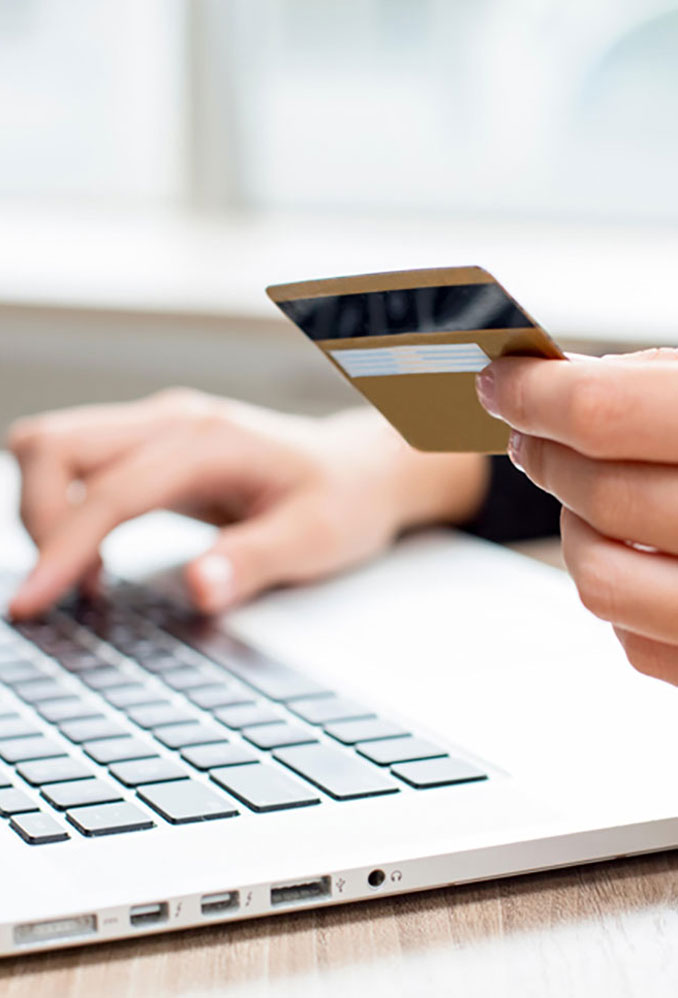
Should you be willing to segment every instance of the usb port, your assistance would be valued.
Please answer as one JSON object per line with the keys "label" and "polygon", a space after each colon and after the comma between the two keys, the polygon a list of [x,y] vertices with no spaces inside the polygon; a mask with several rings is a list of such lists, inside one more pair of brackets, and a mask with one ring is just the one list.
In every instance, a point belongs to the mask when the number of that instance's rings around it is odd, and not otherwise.
{"label": "usb port", "polygon": [[204,916],[215,916],[228,911],[237,909],[239,906],[239,891],[227,891],[208,895],[204,895],[201,899],[201,914]]}
{"label": "usb port", "polygon": [[303,903],[310,900],[331,896],[331,879],[328,875],[317,879],[271,887],[270,900],[272,906],[287,904]]}
{"label": "usb port", "polygon": [[137,905],[130,908],[130,924],[133,926],[142,926],[165,922],[168,920],[169,906],[167,902],[156,902],[147,904]]}

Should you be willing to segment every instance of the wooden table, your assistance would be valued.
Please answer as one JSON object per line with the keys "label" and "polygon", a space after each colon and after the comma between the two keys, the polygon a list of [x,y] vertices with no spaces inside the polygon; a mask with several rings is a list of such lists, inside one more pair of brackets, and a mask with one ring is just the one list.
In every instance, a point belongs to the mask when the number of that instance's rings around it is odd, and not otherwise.
{"label": "wooden table", "polygon": [[[287,915],[93,947],[7,960],[0,963],[0,997],[11,998],[190,998],[223,995],[232,998],[339,996],[343,998],[456,995],[466,998],[567,998],[584,996],[661,998],[678,995],[678,851],[647,857]],[[531,550],[546,560],[553,560],[553,545]]]}

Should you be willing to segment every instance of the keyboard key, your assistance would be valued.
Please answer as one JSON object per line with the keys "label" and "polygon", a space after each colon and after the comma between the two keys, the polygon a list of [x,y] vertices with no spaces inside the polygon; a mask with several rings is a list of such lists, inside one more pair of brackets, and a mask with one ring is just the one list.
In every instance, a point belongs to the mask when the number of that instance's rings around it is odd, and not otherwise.
{"label": "keyboard key", "polygon": [[[4,626],[0,626],[0,648],[3,648],[7,646],[14,646],[17,642],[14,632],[8,627]],[[0,574],[0,592],[3,592],[3,578]]]}
{"label": "keyboard key", "polygon": [[205,670],[192,666],[184,666],[175,669],[162,675],[162,680],[173,689],[181,692],[203,687],[207,686],[210,682],[214,680],[214,672]]}
{"label": "keyboard key", "polygon": [[174,825],[205,820],[231,817],[239,813],[234,801],[210,788],[192,780],[183,780],[169,783],[158,783],[137,791],[139,797],[146,803]]}
{"label": "keyboard key", "polygon": [[200,770],[207,770],[218,767],[257,762],[259,758],[247,748],[240,745],[224,742],[202,745],[183,749],[180,754],[183,759]]}
{"label": "keyboard key", "polygon": [[0,740],[3,740],[41,734],[40,730],[17,714],[0,720]]}
{"label": "keyboard key", "polygon": [[111,802],[121,800],[122,796],[119,791],[114,785],[102,780],[93,778],[68,782],[56,783],[42,789],[41,794],[49,804],[60,810],[66,810],[73,807]]}
{"label": "keyboard key", "polygon": [[63,721],[76,720],[95,717],[100,715],[100,707],[97,703],[74,697],[70,697],[66,699],[44,701],[36,706],[38,713],[49,723],[59,723]]}
{"label": "keyboard key", "polygon": [[142,660],[145,655],[152,656],[158,652],[158,648],[156,643],[146,638],[133,636],[128,640],[119,640],[116,646],[122,654],[138,662]]}
{"label": "keyboard key", "polygon": [[396,763],[413,761],[445,756],[449,754],[443,749],[424,739],[410,736],[406,736],[356,744],[358,753],[373,762],[380,765],[390,765]]}
{"label": "keyboard key", "polygon": [[235,730],[260,724],[267,724],[283,720],[281,715],[265,705],[251,704],[220,708],[214,712],[214,716],[223,724]]}
{"label": "keyboard key", "polygon": [[290,710],[309,723],[321,725],[332,722],[362,718],[375,717],[374,713],[363,705],[355,701],[337,696],[322,697],[296,700],[288,705]]}
{"label": "keyboard key", "polygon": [[94,690],[99,691],[103,691],[126,686],[130,681],[130,677],[120,669],[110,666],[107,667],[84,671],[78,674],[81,681]]}
{"label": "keyboard key", "polygon": [[278,662],[214,629],[207,635],[190,627],[179,626],[173,631],[180,637],[210,659],[220,664],[229,672],[270,699],[283,702],[297,697],[312,696],[330,692],[315,681],[287,666]]}
{"label": "keyboard key", "polygon": [[155,674],[160,674],[165,673],[183,666],[184,664],[177,656],[170,652],[155,650],[151,653],[138,656],[137,660],[142,667],[148,671]]}
{"label": "keyboard key", "polygon": [[195,715],[167,701],[156,705],[140,706],[128,710],[128,717],[138,725],[146,729],[150,729],[166,725],[195,722]]}
{"label": "keyboard key", "polygon": [[7,817],[13,814],[37,810],[38,808],[34,801],[23,791],[15,788],[0,789],[0,816]]}
{"label": "keyboard key", "polygon": [[265,750],[287,746],[317,742],[313,732],[299,725],[280,722],[278,723],[258,726],[243,729],[242,734],[246,739],[259,748]]}
{"label": "keyboard key", "polygon": [[155,736],[162,744],[171,749],[177,749],[192,745],[205,744],[224,740],[224,732],[222,728],[208,722],[197,722],[195,723],[164,726],[155,731]]}
{"label": "keyboard key", "polygon": [[392,767],[391,772],[412,786],[418,789],[440,787],[454,784],[487,779],[487,774],[473,764],[464,760],[447,757],[406,763]]}
{"label": "keyboard key", "polygon": [[0,768],[0,788],[12,787],[11,779],[9,773],[5,772]]}
{"label": "keyboard key", "polygon": [[70,672],[77,673],[108,667],[110,663],[94,653],[87,649],[83,648],[74,647],[60,653],[56,656],[63,668]]}
{"label": "keyboard key", "polygon": [[67,818],[79,831],[88,836],[98,836],[151,828],[155,826],[155,822],[139,808],[127,802],[120,802],[79,808],[67,813]]}
{"label": "keyboard key", "polygon": [[35,664],[27,660],[21,660],[14,655],[11,660],[6,662],[0,662],[0,681],[11,686],[17,683],[44,678],[44,672],[38,668]]}
{"label": "keyboard key", "polygon": [[47,678],[45,679],[37,679],[15,684],[14,691],[17,695],[27,703],[32,704],[36,704],[46,700],[52,700],[71,697],[73,692],[64,687],[54,679]]}
{"label": "keyboard key", "polygon": [[135,761],[123,762],[110,766],[109,772],[127,787],[136,787],[141,785],[178,779],[186,779],[189,775],[187,768],[170,759],[158,757]]}
{"label": "keyboard key", "polygon": [[396,724],[377,718],[360,720],[339,722],[326,725],[324,729],[327,734],[347,745],[352,745],[359,742],[390,738],[410,734],[407,730]]}
{"label": "keyboard key", "polygon": [[283,702],[299,697],[320,695],[329,691],[314,680],[282,664],[269,659],[251,649],[246,649],[241,658],[226,658],[222,663],[226,669],[270,699]]}
{"label": "keyboard key", "polygon": [[14,739],[0,743],[0,756],[5,762],[14,763],[66,755],[64,744],[43,736],[36,736]]}
{"label": "keyboard key", "polygon": [[38,786],[65,781],[85,779],[94,775],[81,761],[64,755],[63,757],[23,763],[17,766],[17,771],[21,777],[33,786]]}
{"label": "keyboard key", "polygon": [[396,792],[400,789],[385,773],[353,754],[331,745],[315,744],[282,749],[274,753],[274,758],[325,791],[337,800],[347,800]]}
{"label": "keyboard key", "polygon": [[36,810],[32,812],[13,816],[10,820],[10,827],[15,831],[29,844],[34,845],[53,843],[68,840],[70,835],[52,816]]}
{"label": "keyboard key", "polygon": [[317,793],[277,768],[263,763],[253,765],[235,766],[211,771],[209,777],[256,812],[268,812],[320,803],[320,799]]}
{"label": "keyboard key", "polygon": [[187,691],[188,698],[196,705],[204,709],[211,710],[215,708],[254,703],[251,692],[238,688],[234,685],[224,684],[215,684]]}
{"label": "keyboard key", "polygon": [[98,740],[83,743],[82,747],[89,757],[101,765],[107,765],[111,763],[153,757],[157,756],[156,747],[141,739],[129,736]]}
{"label": "keyboard key", "polygon": [[129,731],[113,720],[102,716],[95,718],[63,722],[60,726],[60,731],[74,743],[79,744],[99,739],[106,739],[127,736]]}
{"label": "keyboard key", "polygon": [[132,707],[168,702],[163,699],[161,691],[149,688],[139,683],[128,683],[127,685],[102,691],[102,694],[109,703],[117,708],[125,710]]}

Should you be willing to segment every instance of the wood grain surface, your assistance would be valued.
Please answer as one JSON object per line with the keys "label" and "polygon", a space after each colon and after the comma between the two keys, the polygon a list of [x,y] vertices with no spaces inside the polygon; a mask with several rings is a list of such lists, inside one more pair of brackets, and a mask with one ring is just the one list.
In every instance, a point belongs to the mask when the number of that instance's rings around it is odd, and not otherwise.
{"label": "wood grain surface", "polygon": [[0,967],[0,994],[6,998],[195,998],[199,996],[368,996],[461,995],[468,998],[598,996],[662,998],[678,993],[678,854],[671,853],[630,860],[282,916],[187,932],[3,961]]}

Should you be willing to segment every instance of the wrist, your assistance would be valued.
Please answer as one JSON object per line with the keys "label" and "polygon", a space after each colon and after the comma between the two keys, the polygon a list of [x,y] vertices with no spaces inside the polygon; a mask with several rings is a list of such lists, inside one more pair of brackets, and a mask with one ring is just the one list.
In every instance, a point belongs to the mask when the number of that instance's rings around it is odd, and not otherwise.
{"label": "wrist", "polygon": [[371,409],[356,409],[333,416],[328,419],[343,434],[350,424],[349,438],[359,441],[360,450],[369,454],[369,468],[379,476],[383,484],[385,501],[391,509],[395,531],[436,523],[460,524],[473,518],[481,507],[489,486],[490,470],[488,457],[478,454],[424,453],[411,447],[381,414]]}

